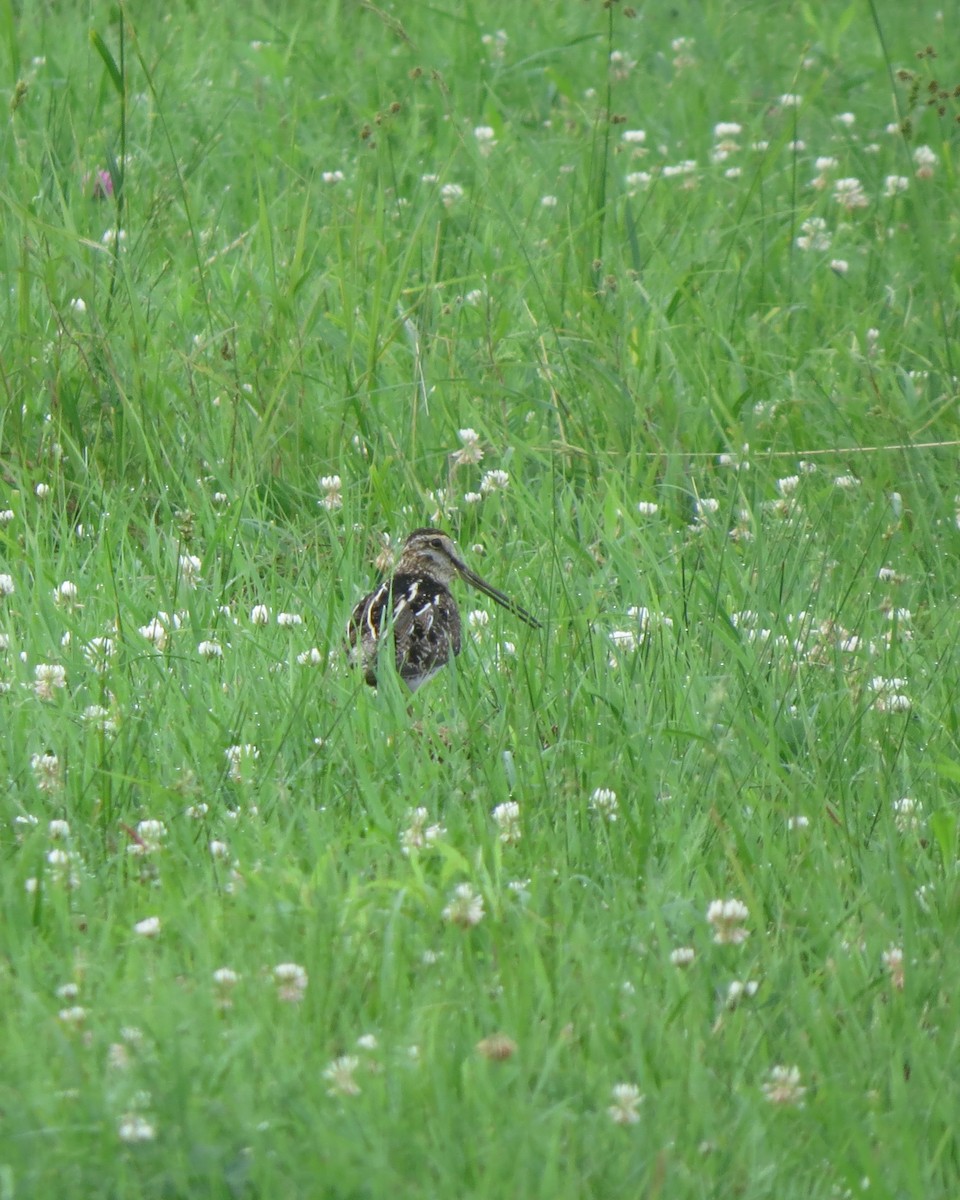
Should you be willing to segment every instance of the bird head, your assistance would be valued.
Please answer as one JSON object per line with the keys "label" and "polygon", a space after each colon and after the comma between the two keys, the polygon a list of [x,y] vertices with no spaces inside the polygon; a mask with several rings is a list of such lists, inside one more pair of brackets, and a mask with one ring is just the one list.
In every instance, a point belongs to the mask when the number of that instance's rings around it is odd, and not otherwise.
{"label": "bird head", "polygon": [[540,623],[521,607],[470,569],[462,559],[453,540],[441,530],[430,528],[421,528],[412,532],[406,540],[395,573],[425,574],[447,587],[456,575],[534,628],[540,628]]}

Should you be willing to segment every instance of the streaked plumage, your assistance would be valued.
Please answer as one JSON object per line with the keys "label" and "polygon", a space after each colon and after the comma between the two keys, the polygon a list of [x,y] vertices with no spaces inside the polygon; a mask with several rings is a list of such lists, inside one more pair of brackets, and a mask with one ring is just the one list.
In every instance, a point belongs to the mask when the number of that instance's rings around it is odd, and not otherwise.
{"label": "streaked plumage", "polygon": [[462,639],[460,612],[448,585],[458,576],[531,626],[539,629],[539,623],[520,606],[471,571],[461,559],[452,540],[440,530],[425,527],[409,534],[393,574],[357,604],[348,623],[347,639],[354,658],[363,664],[366,683],[376,687],[379,655],[392,636],[397,671],[413,692],[438,671],[454,656],[460,654]]}

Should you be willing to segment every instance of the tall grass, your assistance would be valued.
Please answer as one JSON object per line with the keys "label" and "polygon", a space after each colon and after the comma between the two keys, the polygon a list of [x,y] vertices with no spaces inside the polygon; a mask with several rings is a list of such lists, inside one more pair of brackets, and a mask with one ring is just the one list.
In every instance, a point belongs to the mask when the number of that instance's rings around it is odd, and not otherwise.
{"label": "tall grass", "polygon": [[[2,1032],[0,1194],[478,1196],[951,1196],[958,1173],[953,1082],[958,784],[955,182],[958,63],[935,5],[831,11],[730,2],[679,8],[586,5],[306,6],[0,9],[0,52],[11,101],[2,154],[0,497]],[[408,530],[429,522],[451,529],[471,564],[540,617],[538,633],[460,593],[469,635],[458,662],[411,698],[389,674],[375,693],[347,666],[341,642],[345,618]],[[730,929],[706,918],[713,900],[740,900],[748,914]],[[482,463],[457,463],[463,428],[480,435]]]}

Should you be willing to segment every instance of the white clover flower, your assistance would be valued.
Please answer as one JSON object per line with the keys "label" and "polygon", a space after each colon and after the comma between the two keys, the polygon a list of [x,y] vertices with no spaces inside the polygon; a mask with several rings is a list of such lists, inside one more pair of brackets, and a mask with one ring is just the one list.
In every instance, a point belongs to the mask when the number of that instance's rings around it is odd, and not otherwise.
{"label": "white clover flower", "polygon": [[799,814],[788,818],[786,824],[787,830],[790,831],[805,829],[810,826],[810,818],[803,814]]}
{"label": "white clover flower", "polygon": [[643,516],[651,516],[656,515],[659,511],[659,506],[657,503],[648,501],[639,501],[636,506],[638,513]]}
{"label": "white clover flower", "polygon": [[712,163],[717,164],[725,162],[732,154],[740,149],[738,142],[729,139],[725,139],[715,143],[710,153],[710,159]]}
{"label": "white clover flower", "polygon": [[781,108],[798,108],[802,103],[802,98],[799,94],[784,94],[779,97],[778,103]]}
{"label": "white clover flower", "polygon": [[116,719],[112,712],[101,704],[89,704],[83,711],[84,724],[88,725],[99,733],[114,733],[116,729]]}
{"label": "white clover flower", "polygon": [[241,782],[246,778],[248,766],[256,762],[260,756],[259,749],[253,744],[233,745],[225,749],[224,755],[228,763],[228,776],[234,782]]}
{"label": "white clover flower", "polygon": [[145,625],[139,628],[140,635],[153,644],[159,652],[163,652],[167,644],[168,630],[159,617],[155,617]]}
{"label": "white clover flower", "polygon": [[250,623],[255,626],[264,626],[268,624],[270,619],[270,610],[268,606],[261,604],[257,604],[252,607],[250,614]]}
{"label": "white clover flower", "polygon": [[435,523],[448,518],[454,510],[455,506],[452,493],[448,489],[441,488],[427,492],[428,497],[436,506],[431,516],[431,521]]}
{"label": "white clover flower", "polygon": [[669,958],[671,964],[680,968],[686,968],[694,963],[696,955],[694,947],[678,947],[671,952]]}
{"label": "white clover flower", "polygon": [[219,1011],[225,1012],[233,1007],[233,999],[231,993],[238,983],[240,978],[239,973],[228,967],[222,967],[214,971],[212,975],[213,982],[217,990],[215,998],[215,1005]]}
{"label": "white clover flower", "polygon": [[609,55],[610,74],[613,80],[621,81],[628,79],[637,62],[621,50],[612,50]]}
{"label": "white clover flower", "polygon": [[619,813],[619,806],[616,792],[611,789],[601,787],[594,790],[590,802],[590,808],[605,821],[612,823],[618,819]]}
{"label": "white clover flower", "polygon": [[320,506],[329,511],[334,511],[342,508],[341,479],[339,475],[322,476],[319,481],[320,487],[325,492],[318,502]]}
{"label": "white clover flower", "polygon": [[79,872],[77,868],[81,861],[77,853],[56,848],[48,851],[45,858],[47,877],[52,885],[61,885],[70,890],[76,889],[80,884]]}
{"label": "white clover flower", "polygon": [[456,183],[449,183],[442,186],[440,190],[441,199],[445,207],[449,209],[455,206],[464,196],[464,188],[460,185]]}
{"label": "white clover flower", "polygon": [[741,124],[734,122],[719,122],[714,127],[713,133],[715,140],[721,141],[725,139],[739,136],[742,132],[742,128]]}
{"label": "white clover flower", "polygon": [[521,840],[522,834],[520,823],[520,805],[512,800],[498,805],[493,810],[493,817],[499,828],[499,840],[505,845],[515,845]]}
{"label": "white clover flower", "polygon": [[891,985],[898,990],[903,990],[905,986],[904,955],[902,948],[892,944],[882,955],[882,961],[889,974]]}
{"label": "white clover flower", "polygon": [[882,713],[898,713],[910,711],[912,707],[912,700],[906,694],[898,693],[879,696],[875,703],[876,711]]}
{"label": "white clover flower", "polygon": [[441,823],[428,824],[430,817],[429,810],[423,807],[408,810],[406,817],[409,823],[409,827],[401,832],[400,839],[402,853],[407,856],[414,850],[420,850],[429,848],[434,845],[446,835],[446,829]]}
{"label": "white clover flower", "polygon": [[491,50],[491,61],[502,62],[505,55],[506,46],[509,39],[507,33],[503,30],[499,30],[494,33],[488,33],[481,36],[481,44]]}
{"label": "white clover flower", "polygon": [[70,823],[62,819],[51,819],[48,824],[48,837],[53,841],[64,841],[69,839],[71,835]]}
{"label": "white clover flower", "polygon": [[36,485],[34,489],[34,493],[38,499],[43,500],[48,498],[51,493],[51,489],[48,484],[41,482]]}
{"label": "white clover flower", "polygon": [[195,555],[180,555],[178,559],[181,583],[188,589],[194,587],[200,580],[200,573],[202,566],[201,559]]}
{"label": "white clover flower", "polygon": [[485,915],[483,897],[479,892],[475,892],[472,886],[468,883],[462,883],[455,888],[447,905],[443,910],[442,915],[444,920],[465,929],[478,925]]}
{"label": "white clover flower", "polygon": [[910,797],[903,797],[893,803],[896,827],[901,833],[914,832],[921,828],[923,824],[923,807],[920,802]]}
{"label": "white clover flower", "polygon": [[836,274],[842,276],[846,275],[849,269],[849,262],[844,259],[838,259],[836,258],[831,260],[830,267]]}
{"label": "white clover flower", "polygon": [[355,1073],[359,1066],[359,1058],[351,1055],[343,1055],[333,1060],[322,1072],[322,1077],[328,1082],[327,1094],[331,1096],[353,1097],[360,1094],[361,1090],[354,1077]]}
{"label": "white clover flower", "polygon": [[646,131],[641,129],[624,130],[621,136],[621,140],[627,144],[636,145],[643,145],[646,141]]}
{"label": "white clover flower", "polygon": [[298,1003],[303,1000],[308,984],[308,976],[306,970],[299,964],[289,962],[279,964],[273,968],[273,976],[277,989],[278,999],[288,1003]]}
{"label": "white clover flower", "polygon": [[906,191],[909,187],[909,178],[905,176],[895,175],[887,175],[884,181],[883,194],[884,198],[892,198]]}
{"label": "white clover flower", "polygon": [[735,1009],[742,999],[750,999],[755,996],[759,988],[759,983],[750,980],[744,981],[734,980],[728,985],[726,997],[726,1004],[728,1008]]}
{"label": "white clover flower", "polygon": [[471,428],[466,428],[458,430],[458,436],[463,444],[460,450],[452,452],[453,461],[455,465],[466,465],[479,463],[483,457],[483,450],[479,443],[479,434]]}
{"label": "white clover flower", "polygon": [[541,207],[548,208],[553,208],[557,206],[559,201],[557,196],[551,194],[547,194],[542,197],[540,201]]}
{"label": "white clover flower", "polygon": [[493,491],[506,489],[509,483],[509,475],[506,471],[500,470],[492,470],[484,473],[481,480],[480,487],[481,493],[486,494]]}
{"label": "white clover flower", "polygon": [[130,1144],[144,1143],[154,1141],[157,1135],[156,1124],[138,1112],[127,1112],[121,1117],[118,1126],[118,1137],[122,1142]]}
{"label": "white clover flower", "polygon": [[613,643],[615,648],[628,652],[634,651],[639,647],[640,641],[635,630],[614,630],[610,632],[609,637]]}
{"label": "white clover flower", "polygon": [[801,1075],[798,1067],[777,1065],[771,1068],[767,1081],[762,1085],[763,1092],[770,1103],[781,1106],[803,1107],[803,1099],[807,1089],[800,1084]]}
{"label": "white clover flower", "polygon": [[298,654],[296,659],[297,665],[317,667],[321,665],[324,661],[324,656],[318,648],[313,647],[308,650]]}
{"label": "white clover flower", "polygon": [[290,629],[301,627],[303,624],[303,619],[301,615],[294,613],[281,612],[277,614],[277,623],[280,627]]}
{"label": "white clover flower", "polygon": [[223,657],[223,649],[221,644],[216,640],[203,640],[198,644],[197,651],[201,658],[208,659],[218,659]]}
{"label": "white clover flower", "polygon": [[68,607],[73,605],[77,601],[79,594],[79,590],[76,584],[69,580],[64,580],[53,589],[53,596],[55,603],[64,605]]}
{"label": "white clover flower", "polygon": [[128,845],[128,853],[135,856],[144,856],[156,853],[163,849],[163,845],[167,835],[167,828],[162,821],[154,819],[144,819],[139,822],[136,828],[138,840]]}
{"label": "white clover flower", "polygon": [[31,758],[31,767],[38,790],[42,792],[50,793],[58,790],[62,784],[61,765],[58,756],[48,750],[42,754],[34,754]]}
{"label": "white clover flower", "polygon": [[161,919],[155,915],[141,920],[134,925],[134,931],[138,936],[146,938],[154,938],[158,937],[161,931]]}
{"label": "white clover flower", "polygon": [[885,694],[891,694],[901,690],[908,685],[908,680],[903,677],[892,677],[874,676],[868,683],[868,690]]}
{"label": "white clover flower", "polygon": [[36,696],[43,701],[51,701],[54,697],[55,691],[66,687],[66,670],[62,665],[41,663],[35,666],[34,673],[35,680],[33,686]]}
{"label": "white clover flower", "polygon": [[84,1007],[79,1005],[69,1006],[58,1011],[58,1018],[64,1025],[77,1027],[84,1023],[88,1014],[88,1010]]}
{"label": "white clover flower", "polygon": [[[0,525],[9,525],[15,518],[15,512],[11,509],[2,509],[0,512]],[[0,579],[11,579],[8,575],[6,576],[0,576]],[[0,590],[0,596],[4,593]]]}
{"label": "white clover flower", "polygon": [[630,172],[625,177],[625,183],[628,188],[645,190],[649,187],[653,180],[653,176],[650,172],[642,171],[637,172]]}
{"label": "white clover flower", "polygon": [[329,184],[337,184],[343,182],[345,178],[344,172],[339,169],[323,171],[321,175],[322,182]]}
{"label": "white clover flower", "polygon": [[626,1083],[619,1083],[612,1088],[611,1094],[613,1102],[607,1109],[608,1117],[617,1125],[633,1125],[638,1123],[640,1119],[638,1110],[644,1099],[637,1085]]}
{"label": "white clover flower", "polygon": [[107,670],[109,659],[114,655],[116,647],[113,639],[109,637],[94,637],[83,647],[83,654],[86,661],[97,673],[102,674]]}
{"label": "white clover flower", "polygon": [[641,643],[653,628],[661,628],[669,630],[675,626],[672,618],[665,614],[650,610],[645,606],[628,606],[627,611],[627,616],[632,618],[638,623]]}
{"label": "white clover flower", "polygon": [[869,207],[869,200],[859,179],[855,177],[845,177],[835,180],[833,190],[833,198],[839,205],[848,211]]}
{"label": "white clover flower", "polygon": [[788,496],[794,493],[799,485],[800,479],[799,475],[783,477],[778,479],[775,484],[777,492],[784,497]]}
{"label": "white clover flower", "polygon": [[496,146],[497,142],[495,131],[491,126],[478,126],[473,129],[473,134],[476,140],[479,153],[484,157],[488,157]]}
{"label": "white clover flower", "polygon": [[661,173],[662,177],[666,179],[690,176],[696,172],[698,165],[695,160],[684,160],[677,164],[669,164],[662,167]]}
{"label": "white clover flower", "polygon": [[69,301],[69,308],[75,313],[82,316],[86,311],[86,306],[85,301],[81,298],[74,298]]}
{"label": "white clover flower", "polygon": [[826,221],[820,217],[810,217],[801,224],[801,234],[796,239],[796,244],[799,249],[804,250],[824,251],[830,248],[832,237],[827,228]]}
{"label": "white clover flower", "polygon": [[749,918],[749,908],[738,899],[718,900],[711,901],[705,918],[713,928],[713,941],[718,944],[739,944],[746,940],[750,931],[744,928],[743,923]]}

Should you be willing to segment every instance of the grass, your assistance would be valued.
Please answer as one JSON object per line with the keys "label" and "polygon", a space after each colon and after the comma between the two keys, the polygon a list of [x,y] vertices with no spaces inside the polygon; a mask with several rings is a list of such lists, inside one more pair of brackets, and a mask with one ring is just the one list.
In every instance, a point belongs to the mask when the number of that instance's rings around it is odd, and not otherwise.
{"label": "grass", "polygon": [[[753,3],[676,6],[527,5],[356,6],[331,3],[224,9],[37,6],[32,22],[0,7],[0,54],[12,107],[3,135],[0,449],[2,872],[0,1195],[260,1196],[953,1196],[960,1167],[956,1127],[958,861],[957,363],[956,60],[934,5],[808,8]],[[373,693],[343,661],[340,633],[385,544],[430,521],[449,527],[476,569],[541,618],[540,633],[494,609],[451,669],[411,699],[391,676]],[[706,911],[719,898],[746,905],[745,941],[717,943]],[[456,464],[464,428],[478,432],[484,461]],[[455,921],[457,887],[483,908],[479,922]]]}

